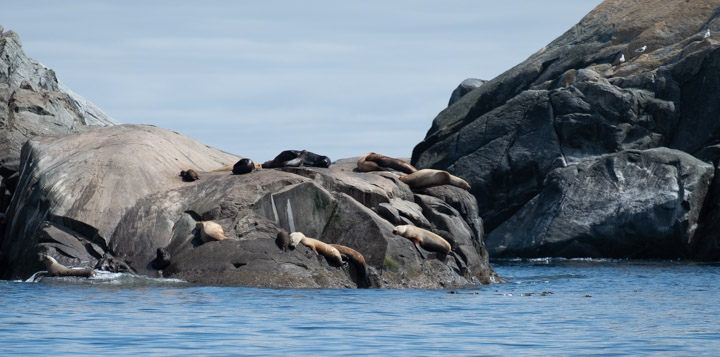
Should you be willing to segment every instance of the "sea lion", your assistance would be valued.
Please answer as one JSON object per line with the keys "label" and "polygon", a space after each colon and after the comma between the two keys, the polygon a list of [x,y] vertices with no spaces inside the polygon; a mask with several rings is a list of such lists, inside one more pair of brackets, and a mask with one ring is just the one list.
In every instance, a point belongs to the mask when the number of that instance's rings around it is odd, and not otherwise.
{"label": "sea lion", "polygon": [[294,167],[306,166],[313,167],[322,167],[326,168],[330,166],[331,162],[329,157],[320,155],[304,150],[300,151],[296,150],[285,150],[279,154],[272,160],[264,162],[261,166],[265,168]]}
{"label": "sea lion", "polygon": [[158,270],[162,270],[171,264],[170,257],[170,253],[164,248],[157,248],[156,253],[156,257],[151,264],[152,268]]}
{"label": "sea lion", "polygon": [[226,165],[212,170],[212,172],[233,171],[236,165],[242,161],[242,162],[249,161],[251,162],[254,169],[261,169],[262,167],[261,165],[256,163],[250,159],[246,158],[240,160],[234,164],[232,165]]}
{"label": "sea lion", "polygon": [[337,244],[329,244],[333,247],[338,250],[342,257],[343,261],[347,261],[353,264],[357,270],[358,274],[357,282],[359,287],[370,287],[371,283],[367,273],[367,268],[364,256],[357,251],[349,247]]}
{"label": "sea lion", "polygon": [[258,165],[256,165],[253,161],[253,160],[246,158],[244,158],[235,163],[232,169],[232,173],[236,175],[246,174],[251,172],[256,169]]}
{"label": "sea lion", "polygon": [[199,178],[198,174],[192,169],[188,169],[190,170],[185,170],[181,171],[180,176],[182,177],[183,181],[190,182],[200,179]]}
{"label": "sea lion", "polygon": [[299,232],[294,232],[290,234],[292,247],[300,243],[312,249],[316,255],[323,255],[332,266],[342,266],[343,262],[342,257],[338,250],[332,246],[314,238],[307,237],[303,234]]}
{"label": "sea lion", "polygon": [[287,252],[290,246],[291,242],[290,234],[288,232],[282,231],[283,232],[278,232],[275,242],[278,247],[282,250],[286,252]]}
{"label": "sea lion", "polygon": [[393,234],[399,235],[412,241],[420,254],[424,260],[425,256],[420,249],[421,246],[426,251],[442,253],[443,254],[448,254],[451,250],[451,245],[442,237],[430,231],[411,225],[402,225],[394,227]]}
{"label": "sea lion", "polygon": [[362,156],[357,162],[357,168],[359,172],[382,171],[388,171],[392,169],[409,174],[416,172],[417,170],[414,166],[402,160],[370,152]]}
{"label": "sea lion", "polygon": [[471,188],[467,182],[460,178],[450,174],[447,171],[431,169],[422,169],[411,174],[400,176],[399,180],[407,184],[412,188],[420,188],[435,185],[443,185],[447,184],[462,188],[469,191]]}
{"label": "sea lion", "polygon": [[89,268],[81,268],[71,269],[59,263],[52,257],[46,254],[42,254],[41,258],[46,267],[49,276],[77,276],[90,277],[94,276],[94,270]]}
{"label": "sea lion", "polygon": [[218,241],[222,240],[229,239],[229,237],[225,236],[222,226],[212,221],[201,221],[196,223],[196,227],[199,231],[201,240],[204,243],[211,241]]}

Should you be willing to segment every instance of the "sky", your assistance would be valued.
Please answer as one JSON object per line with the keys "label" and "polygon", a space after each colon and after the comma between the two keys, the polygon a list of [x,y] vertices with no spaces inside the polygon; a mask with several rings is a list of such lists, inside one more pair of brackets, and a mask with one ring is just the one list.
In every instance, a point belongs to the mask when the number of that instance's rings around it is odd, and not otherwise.
{"label": "sky", "polygon": [[19,34],[26,54],[55,71],[59,80],[121,123],[150,124],[182,133],[212,147],[263,163],[286,149],[307,150],[337,159],[359,156],[371,151],[389,156],[409,158],[415,145],[423,140],[435,116],[446,107],[452,91],[466,78],[491,79],[521,62],[572,27],[602,1],[598,0],[538,0],[354,1],[335,0],[277,1],[190,1],[4,0],[0,16],[0,25]]}

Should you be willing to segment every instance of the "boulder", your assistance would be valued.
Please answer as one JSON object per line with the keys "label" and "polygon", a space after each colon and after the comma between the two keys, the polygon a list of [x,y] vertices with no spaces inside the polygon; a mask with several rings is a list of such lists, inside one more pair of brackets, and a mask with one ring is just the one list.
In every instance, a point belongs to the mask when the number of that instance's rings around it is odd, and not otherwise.
{"label": "boulder", "polygon": [[519,255],[529,257],[554,255],[570,258],[580,257],[645,258],[666,258],[687,257],[691,251],[691,245],[698,226],[700,211],[714,175],[713,165],[701,161],[683,152],[665,148],[642,150],[629,150],[552,171],[548,176],[543,190],[517,213],[488,235],[486,242],[490,255],[497,257]]}
{"label": "boulder", "polygon": [[[711,149],[720,139],[720,106],[716,96],[720,89],[720,42],[715,34],[720,33],[719,1],[636,1],[606,0],[567,32],[517,66],[464,95],[437,116],[423,141],[414,148],[411,162],[418,168],[444,169],[470,182],[488,233],[495,238],[501,233],[491,233],[503,226],[502,235],[511,222],[518,223],[531,207],[552,206],[551,202],[537,202],[552,197],[546,193],[558,173],[576,165],[602,165],[607,156],[635,150],[643,151],[663,147],[677,150],[716,164],[720,158],[720,151]],[[697,212],[698,229],[693,236],[696,249],[675,251],[677,257],[718,259],[720,254],[706,254],[700,246],[711,247],[720,245],[720,233],[703,227],[711,225],[717,214],[706,211],[719,205],[717,194],[707,199],[692,200],[690,211]],[[537,247],[507,245],[502,255],[565,255],[565,251],[556,251],[536,240]],[[603,247],[609,237],[591,230],[585,242],[592,247],[588,254],[622,255],[625,251],[612,253]],[[633,233],[629,226],[643,227],[641,222],[631,224],[622,220],[609,220],[604,225],[618,224],[610,230],[629,240]],[[559,241],[576,240],[575,234],[585,228],[568,226],[565,230],[553,231]],[[685,230],[674,230],[674,241],[690,238]],[[613,196],[606,199],[616,201],[610,205],[619,208],[626,199]],[[584,219],[568,220],[567,224],[583,224]],[[712,37],[703,37],[707,29],[711,29]],[[644,219],[641,215],[622,219]],[[716,192],[707,188],[696,192]],[[525,232],[530,237],[541,233]],[[649,231],[640,235],[649,239]],[[647,45],[644,52],[635,50]],[[655,249],[660,258],[662,249]]]}
{"label": "boulder", "polygon": [[[2,245],[8,264],[2,276],[6,278],[25,278],[42,268],[36,257],[38,253],[50,253],[62,264],[92,266],[103,269],[127,271],[144,275],[177,278],[200,284],[275,287],[330,288],[357,287],[356,274],[351,274],[350,267],[332,267],[322,258],[303,245],[285,253],[274,244],[278,231],[299,231],[325,242],[345,245],[362,253],[367,263],[372,287],[389,288],[448,288],[496,281],[483,243],[482,224],[474,198],[464,190],[449,186],[427,188],[422,193],[413,191],[398,179],[399,172],[356,172],[355,159],[341,160],[328,168],[296,167],[257,170],[244,175],[212,170],[235,163],[240,158],[208,147],[180,134],[151,126],[118,125],[76,134],[34,137],[23,146],[21,174],[7,217],[11,224]],[[384,208],[397,211],[397,216],[436,232],[452,243],[453,250],[449,255],[427,254],[427,259],[422,259],[410,241],[392,234],[393,225],[398,223],[379,214]],[[201,243],[194,224],[202,220],[218,222],[230,239]],[[199,180],[184,182],[178,173],[191,168],[198,172]],[[154,262],[159,248],[170,257],[161,271]]]}

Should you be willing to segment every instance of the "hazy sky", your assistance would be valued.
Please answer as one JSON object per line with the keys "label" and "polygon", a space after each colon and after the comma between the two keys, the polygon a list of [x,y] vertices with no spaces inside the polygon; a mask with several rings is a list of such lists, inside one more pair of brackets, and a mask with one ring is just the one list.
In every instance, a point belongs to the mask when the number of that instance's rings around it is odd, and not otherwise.
{"label": "hazy sky", "polygon": [[112,1],[46,1],[4,0],[0,16],[0,24],[19,33],[26,54],[55,71],[60,81],[120,122],[151,124],[183,133],[213,147],[262,162],[287,149],[305,149],[337,159],[362,155],[369,150],[395,157],[409,157],[414,146],[423,139],[434,117],[446,107],[452,90],[465,78],[491,79],[519,63],[579,22],[601,0],[411,1]]}

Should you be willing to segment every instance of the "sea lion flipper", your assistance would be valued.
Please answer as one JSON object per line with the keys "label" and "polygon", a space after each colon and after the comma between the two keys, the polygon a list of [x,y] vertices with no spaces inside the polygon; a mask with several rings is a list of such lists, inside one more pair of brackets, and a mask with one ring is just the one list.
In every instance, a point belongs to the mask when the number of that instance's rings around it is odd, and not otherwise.
{"label": "sea lion flipper", "polygon": [[422,258],[425,259],[427,259],[426,258],[422,251],[420,247],[419,241],[415,240],[414,243],[414,245]]}

